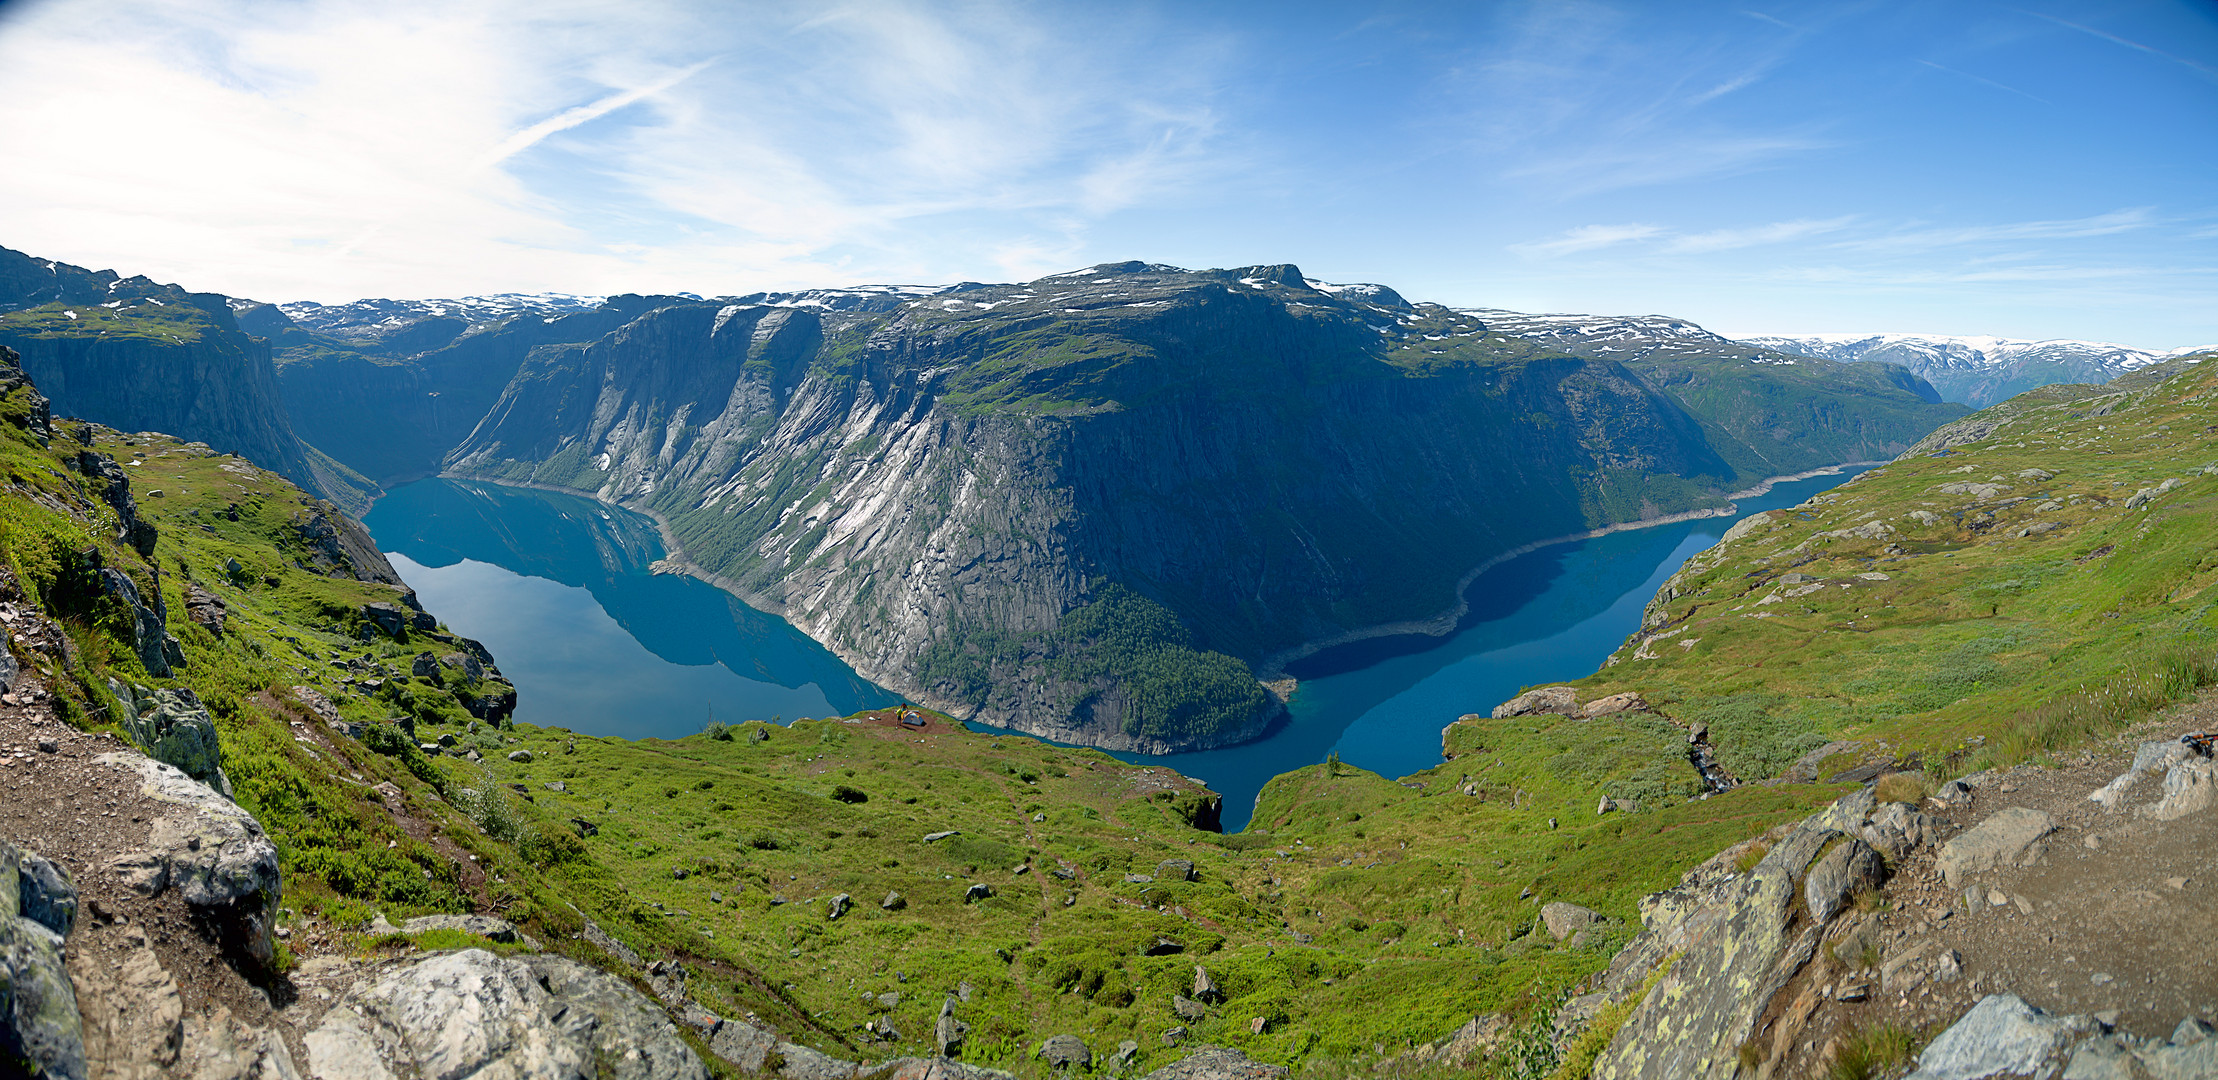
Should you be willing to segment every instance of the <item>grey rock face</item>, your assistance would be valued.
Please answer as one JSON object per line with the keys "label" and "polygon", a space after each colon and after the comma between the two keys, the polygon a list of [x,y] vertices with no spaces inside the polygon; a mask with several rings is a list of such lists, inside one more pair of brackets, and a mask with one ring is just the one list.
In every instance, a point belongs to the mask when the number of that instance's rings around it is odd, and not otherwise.
{"label": "grey rock face", "polygon": [[73,931],[79,907],[78,891],[63,868],[32,851],[21,850],[17,870],[18,904],[19,914],[47,928],[60,937],[65,938]]}
{"label": "grey rock face", "polygon": [[2090,800],[2114,810],[2122,807],[2126,796],[2141,776],[2168,770],[2172,766],[2195,756],[2193,749],[2183,742],[2177,740],[2148,741],[2137,747],[2134,761],[2127,770],[2102,788],[2091,794]]}
{"label": "grey rock face", "polygon": [[[63,936],[47,922],[61,898],[40,870],[25,871],[26,852],[0,839],[0,1064],[23,1060],[57,1080],[85,1080],[88,1074],[82,1023],[63,952]],[[32,880],[40,895],[33,901],[48,913],[46,919],[33,917],[24,904],[26,879]],[[67,907],[74,910],[74,892],[67,898]]]}
{"label": "grey rock face", "polygon": [[217,730],[211,715],[189,688],[147,690],[143,687],[127,687],[111,679],[110,689],[132,715],[123,718],[123,725],[136,744],[155,760],[170,765],[228,795],[229,783],[221,771],[221,753]]}
{"label": "grey rock face", "polygon": [[1491,712],[1494,719],[1549,713],[1571,716],[1578,715],[1579,707],[1575,689],[1558,686],[1528,691],[1496,706]]}
{"label": "grey rock face", "polygon": [[151,826],[148,849],[119,856],[108,865],[135,890],[150,897],[172,887],[221,928],[223,945],[265,966],[274,960],[274,917],[283,893],[276,849],[257,821],[240,807],[173,767],[132,752],[102,754],[96,762],[138,774],[144,794],[167,807]]}
{"label": "grey rock face", "polygon": [[1952,838],[1942,846],[1936,864],[1951,889],[1961,887],[1964,875],[1983,871],[2015,861],[2032,845],[2055,828],[2053,820],[2046,812],[2020,807],[2011,807],[2001,810],[1967,831]]}
{"label": "grey rock face", "polygon": [[325,1080],[384,1080],[412,1076],[501,1076],[555,1080],[706,1080],[707,1071],[659,1008],[619,979],[568,960],[541,954],[506,959],[478,949],[437,955],[350,991],[305,1038],[311,1072]]}
{"label": "grey rock face", "polygon": [[1911,1075],[1911,1080],[1974,1080],[2001,1075],[2034,1073],[2076,1036],[2093,1030],[2093,1022],[2083,1017],[2056,1017],[2028,1004],[2013,994],[1994,994],[1984,998],[1918,1055],[1919,1069]]}
{"label": "grey rock face", "polygon": [[1830,921],[1857,891],[1877,887],[1884,878],[1884,864],[1875,850],[1860,840],[1850,839],[1835,846],[1810,867],[1804,883],[1804,899],[1812,917],[1822,924]]}
{"label": "grey rock face", "polygon": [[103,592],[118,599],[130,611],[132,618],[133,651],[149,674],[157,678],[167,678],[173,674],[173,668],[183,663],[181,644],[167,632],[161,614],[143,604],[137,586],[127,575],[111,568],[99,571],[99,578]]}

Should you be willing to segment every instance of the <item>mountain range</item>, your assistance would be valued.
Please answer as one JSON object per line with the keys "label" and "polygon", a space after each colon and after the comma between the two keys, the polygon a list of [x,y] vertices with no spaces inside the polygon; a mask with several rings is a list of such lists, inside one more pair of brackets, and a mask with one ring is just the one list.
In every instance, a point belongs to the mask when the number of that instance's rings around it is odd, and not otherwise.
{"label": "mountain range", "polygon": [[[28,286],[1,297],[0,334],[65,412],[266,454],[278,469],[354,507],[384,486],[440,474],[572,490],[652,514],[692,571],[806,631],[879,685],[957,714],[1070,742],[1160,752],[1254,739],[1283,713],[1257,679],[1319,646],[1387,632],[1439,632],[1451,624],[1472,570],[1519,546],[1623,523],[1723,510],[1730,494],[1770,477],[1891,456],[1962,411],[1901,367],[1807,358],[1736,343],[1677,320],[1591,320],[1572,327],[1408,301],[1386,286],[1325,284],[1287,264],[1198,271],[1142,262],[1107,264],[1018,285],[882,286],[740,296],[482,297],[465,300],[274,306],[139,284],[147,299],[108,304],[116,280],[7,252]],[[261,421],[146,408],[190,393],[136,394],[129,366],[193,373],[194,386],[231,386]],[[197,337],[162,336],[178,308],[192,310]]]}
{"label": "mountain range", "polygon": [[1786,353],[1850,362],[1881,362],[1898,364],[1931,383],[1944,399],[1983,408],[2040,386],[2067,383],[2104,384],[2124,373],[2209,348],[2205,346],[2154,352],[2111,343],[2063,339],[2021,340],[1996,337],[1880,333],[1872,334],[1829,334],[1779,337],[1761,336],[1744,339],[1751,345]]}

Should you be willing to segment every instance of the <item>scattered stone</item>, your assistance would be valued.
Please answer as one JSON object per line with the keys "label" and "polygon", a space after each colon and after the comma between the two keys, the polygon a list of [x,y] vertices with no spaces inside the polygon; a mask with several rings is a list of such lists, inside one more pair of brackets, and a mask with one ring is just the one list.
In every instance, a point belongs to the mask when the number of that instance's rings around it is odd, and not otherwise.
{"label": "scattered stone", "polygon": [[1163,880],[1182,881],[1192,882],[1198,879],[1194,863],[1188,860],[1174,859],[1160,862],[1155,869],[1155,878]]}
{"label": "scattered stone", "polygon": [[598,831],[598,826],[594,823],[582,818],[570,818],[569,822],[580,838],[586,838],[596,836]]}
{"label": "scattered stone", "polygon": [[2156,803],[2141,809],[2142,816],[2161,821],[2168,821],[2206,810],[2218,803],[2218,760],[2207,758],[2194,758],[2171,766],[2165,778],[2162,798]]}
{"label": "scattered stone", "polygon": [[968,1025],[956,1019],[954,1015],[955,999],[950,997],[944,1000],[934,1028],[934,1043],[939,1057],[948,1058],[956,1056],[969,1029]]}
{"label": "scattered stone", "polygon": [[922,838],[924,843],[931,843],[959,835],[960,830],[945,830],[947,831],[934,832],[926,834]]}
{"label": "scattered stone", "polygon": [[990,885],[983,883],[974,883],[967,888],[963,897],[963,902],[967,904],[981,901],[993,897],[995,892]]}
{"label": "scattered stone", "polygon": [[1149,884],[1154,882],[1155,878],[1151,875],[1132,873],[1124,874],[1124,881],[1127,883],[1138,884]]}
{"label": "scattered stone", "polygon": [[890,891],[881,902],[881,909],[888,911],[897,911],[907,907],[907,902],[904,896],[897,891]]}
{"label": "scattered stone", "polygon": [[531,764],[534,760],[534,756],[529,749],[519,749],[509,753],[506,758],[512,762],[522,764]]}
{"label": "scattered stone", "polygon": [[1153,942],[1142,950],[1142,955],[1151,956],[1158,956],[1178,954],[1184,952],[1184,944],[1165,937],[1157,936]]}
{"label": "scattered stone", "polygon": [[1939,790],[1928,800],[1944,810],[1958,809],[1971,806],[1974,798],[1973,789],[1961,780],[1954,780],[1943,784]]}
{"label": "scattered stone", "polygon": [[1212,1004],[1221,1003],[1225,997],[1203,966],[1196,965],[1191,994],[1195,1000]]}
{"label": "scattered stone", "polygon": [[2097,972],[2090,975],[2090,984],[2098,986],[2107,985],[2114,981],[2113,976],[2102,972]]}
{"label": "scattered stone", "polygon": [[[555,793],[567,793],[567,788],[565,783],[561,781],[551,781],[543,784],[544,789]],[[444,739],[452,736],[443,736]]]}
{"label": "scattered stone", "polygon": [[849,909],[851,905],[851,898],[849,894],[841,893],[831,898],[827,908],[827,919],[834,920],[841,918]]}
{"label": "scattered stone", "polygon": [[1116,1052],[1110,1060],[1113,1067],[1121,1067],[1131,1062],[1138,1052],[1138,1043],[1133,1040],[1124,1040],[1119,1043]]}
{"label": "scattered stone", "polygon": [[1941,953],[1936,962],[1935,981],[1944,984],[1957,982],[1963,977],[1962,956],[1957,950],[1950,949]]}
{"label": "scattered stone", "polygon": [[1174,993],[1172,1003],[1173,1012],[1181,1019],[1198,1024],[1206,1019],[1207,1011],[1202,1003]]}
{"label": "scattered stone", "polygon": [[1514,1026],[1509,1017],[1501,1014],[1491,1013],[1475,1016],[1450,1037],[1437,1053],[1435,1060],[1452,1068],[1464,1068],[1481,1055],[1490,1052],[1506,1038]]}

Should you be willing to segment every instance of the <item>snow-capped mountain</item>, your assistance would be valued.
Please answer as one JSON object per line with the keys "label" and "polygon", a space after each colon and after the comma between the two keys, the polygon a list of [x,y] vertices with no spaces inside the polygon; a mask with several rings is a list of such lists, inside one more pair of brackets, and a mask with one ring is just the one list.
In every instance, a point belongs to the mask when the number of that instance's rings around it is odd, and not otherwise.
{"label": "snow-capped mountain", "polygon": [[[525,294],[505,293],[449,299],[405,300],[365,299],[343,304],[327,305],[306,300],[275,304],[296,326],[342,339],[377,339],[427,318],[442,317],[456,318],[472,325],[523,315],[554,317],[591,309],[603,303],[603,297],[548,293]],[[253,301],[233,300],[233,307],[242,309],[260,306]]]}
{"label": "snow-capped mountain", "polygon": [[1738,341],[1724,337],[1685,319],[1662,315],[1622,316],[1567,314],[1532,314],[1485,308],[1457,308],[1461,312],[1479,318],[1490,330],[1540,343],[1566,353],[1622,361],[1674,355],[1735,356],[1753,363],[1793,365],[1795,357],[1753,341]]}
{"label": "snow-capped mountain", "polygon": [[1882,333],[1750,337],[1745,342],[1772,350],[1850,362],[1879,361],[1900,364],[1928,380],[1945,399],[1981,408],[2043,385],[2059,383],[2104,383],[2128,371],[2200,349],[2153,352],[2111,343],[2061,339],[2034,341],[1982,336],[1958,336]]}

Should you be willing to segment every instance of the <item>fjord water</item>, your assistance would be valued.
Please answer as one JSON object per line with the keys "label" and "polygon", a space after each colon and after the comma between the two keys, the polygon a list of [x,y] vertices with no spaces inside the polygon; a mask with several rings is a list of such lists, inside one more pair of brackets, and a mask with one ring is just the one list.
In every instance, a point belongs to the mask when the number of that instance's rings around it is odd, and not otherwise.
{"label": "fjord water", "polygon": [[[647,567],[665,554],[651,520],[570,494],[432,479],[394,489],[364,519],[401,574],[454,631],[484,642],[519,691],[518,720],[598,735],[675,738],[696,732],[707,722],[837,715],[898,702],[795,628],[691,577],[652,574]],[[1124,761],[1168,767],[1206,782],[1225,797],[1223,824],[1228,832],[1246,827],[1258,793],[1270,777],[1338,755],[1345,762],[1394,778],[1438,764],[1440,729],[1465,712],[1485,712],[1526,686],[1589,675],[1637,627],[1646,601],[1685,560],[1716,542],[1738,517],[1798,503],[1861,470],[1778,484],[1765,494],[1737,501],[1738,516],[1675,523],[1551,545],[1506,561],[1476,578],[1465,592],[1470,608],[1452,635],[1380,638],[1333,648],[1289,666],[1300,682],[1285,723],[1264,740],[1228,749],[1162,756],[1118,753]]]}
{"label": "fjord water", "polygon": [[1394,779],[1440,764],[1440,730],[1462,714],[1488,711],[1526,686],[1581,678],[1592,673],[1638,627],[1644,606],[1666,579],[1693,555],[1714,544],[1735,521],[1760,511],[1792,506],[1863,471],[1859,467],[1836,474],[1778,483],[1762,495],[1736,500],[1737,516],[1699,519],[1550,545],[1503,562],[1474,579],[1464,594],[1470,606],[1454,633],[1441,637],[1411,635],[1361,641],[1322,652],[1288,667],[1300,681],[1285,723],[1262,742],[1219,750],[1159,756],[1118,753],[1125,761],[1166,766],[1205,782],[1224,796],[1222,824],[1227,833],[1246,828],[1262,786],[1275,775],[1322,761],[1333,751],[1345,762]]}
{"label": "fjord water", "polygon": [[403,578],[453,631],[483,642],[518,690],[517,720],[597,735],[674,738],[697,732],[708,722],[839,715],[898,702],[792,626],[692,577],[652,574],[648,566],[665,554],[653,521],[576,495],[431,478],[393,489],[364,520]]}

